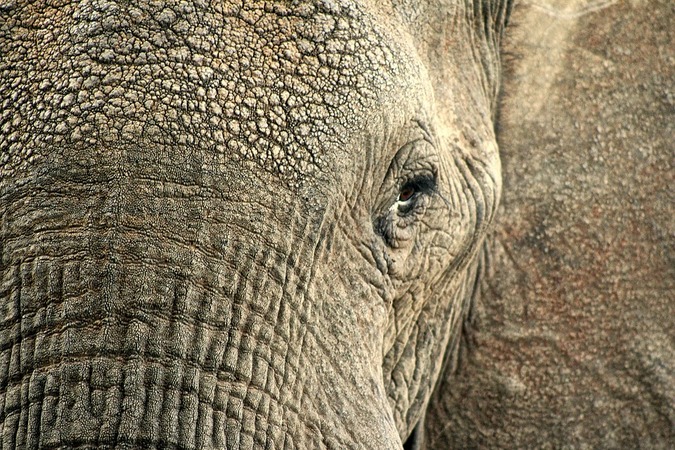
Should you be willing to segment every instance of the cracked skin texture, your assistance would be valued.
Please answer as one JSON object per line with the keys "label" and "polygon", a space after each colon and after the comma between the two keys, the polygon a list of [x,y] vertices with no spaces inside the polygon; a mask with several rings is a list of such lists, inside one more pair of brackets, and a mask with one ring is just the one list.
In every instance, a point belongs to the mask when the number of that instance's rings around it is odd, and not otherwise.
{"label": "cracked skin texture", "polygon": [[[283,4],[213,5],[190,2],[128,6],[114,2],[84,2],[65,2],[41,8],[40,3],[10,10],[6,25],[17,57],[9,56],[7,77],[13,82],[30,83],[42,94],[14,89],[11,101],[32,106],[31,114],[19,114],[5,107],[5,114],[13,113],[11,128],[6,131],[10,145],[7,175],[33,156],[18,142],[11,136],[14,129],[30,130],[36,146],[71,144],[91,146],[141,137],[158,145],[213,146],[216,152],[234,155],[295,183],[323,162],[321,153],[315,150],[323,140],[336,141],[350,129],[355,129],[358,112],[373,107],[377,90],[392,90],[392,71],[406,71],[403,61],[396,61],[383,33],[357,8],[303,4],[293,7]],[[40,53],[32,56],[29,48],[24,49],[22,38],[40,41]]]}
{"label": "cracked skin texture", "polygon": [[458,367],[444,376],[427,412],[426,435],[428,448],[536,448],[671,449],[675,444],[675,296],[673,166],[675,59],[675,8],[670,0],[643,2],[535,2],[515,8],[511,22],[517,24],[505,38],[505,51],[515,57],[506,65],[498,137],[503,166],[504,194],[489,247],[490,256]]}
{"label": "cracked skin texture", "polygon": [[[478,269],[476,255],[495,211],[502,183],[493,126],[500,68],[497,49],[509,5],[501,1],[413,2],[144,2],[94,1],[0,2],[0,396],[1,448],[400,448],[421,417],[439,373],[444,349],[456,347]],[[408,202],[399,195],[407,185],[415,194]]]}
{"label": "cracked skin texture", "polygon": [[[423,2],[298,5],[237,3],[229,7],[198,2],[0,2],[0,396],[1,448],[399,448],[424,410],[443,348],[448,348],[447,369],[426,413],[425,433],[417,433],[407,444],[439,448],[669,448],[673,441],[673,374],[672,151],[672,4],[661,2],[538,2],[517,12],[509,52],[518,56],[507,73],[499,136],[505,170],[505,197],[495,232],[479,265],[470,261],[484,229],[470,219],[481,193],[451,166],[440,191],[459,212],[457,223],[433,222],[437,252],[408,253],[411,264],[400,264],[401,251],[383,251],[365,230],[382,203],[390,207],[393,185],[383,171],[426,151],[392,156],[404,143],[427,138],[454,161],[485,161],[500,72],[496,60],[496,44],[498,13],[470,16],[484,6]],[[460,337],[459,322],[470,312],[470,325]],[[422,274],[443,273],[434,283]],[[464,231],[464,241],[444,236]],[[476,176],[485,192],[495,188]]]}

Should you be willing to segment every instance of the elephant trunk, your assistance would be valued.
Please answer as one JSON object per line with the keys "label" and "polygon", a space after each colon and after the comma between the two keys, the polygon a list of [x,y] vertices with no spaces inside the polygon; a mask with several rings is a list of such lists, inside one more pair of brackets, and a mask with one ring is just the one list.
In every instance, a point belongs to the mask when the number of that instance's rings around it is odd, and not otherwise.
{"label": "elephant trunk", "polygon": [[[312,307],[308,292],[313,264],[299,264],[312,258],[317,246],[316,227],[296,214],[286,223],[259,220],[262,212],[256,204],[232,204],[231,198],[189,183],[118,174],[100,165],[95,171],[72,167],[5,184],[2,193],[2,252],[0,388],[3,448],[68,448],[83,447],[167,448],[348,447],[368,441],[385,449],[401,446],[381,386],[381,373],[373,373],[366,353],[345,353],[346,362],[334,361],[344,349],[334,350],[317,336],[323,320]],[[360,373],[335,373],[334,366],[364,368]]]}
{"label": "elephant trunk", "polygon": [[[254,355],[254,342],[261,327],[244,316],[243,306],[226,301],[219,274],[208,273],[208,261],[199,258],[187,242],[163,241],[132,226],[110,200],[112,186],[85,186],[65,197],[44,194],[27,202],[16,193],[5,213],[2,255],[2,293],[0,387],[4,400],[0,414],[3,448],[65,448],[130,444],[139,448],[167,448],[252,447],[254,439],[283,441],[281,425],[267,420],[275,415],[274,379],[268,380],[270,355]],[[259,391],[236,379],[255,381]],[[241,428],[245,424],[256,424],[255,433]],[[256,420],[243,420],[252,413]]]}
{"label": "elephant trunk", "polygon": [[[264,422],[274,404],[262,392],[257,395],[245,385],[233,385],[227,393],[219,384],[222,369],[229,366],[234,377],[238,370],[257,376],[262,388],[266,369],[249,353],[222,355],[222,348],[237,348],[227,341],[243,338],[233,332],[228,334],[228,326],[203,317],[216,308],[206,289],[185,288],[161,270],[149,269],[138,278],[114,263],[79,253],[67,258],[26,258],[8,268],[4,281],[10,281],[10,302],[4,302],[1,375],[0,383],[5,399],[2,411],[4,448],[48,448],[121,444],[153,445],[164,448],[173,445],[183,448],[226,447],[231,448],[248,447],[245,440],[255,438],[232,429],[226,420],[244,416],[246,408],[260,416],[259,425],[263,435],[282,432],[272,424]],[[244,341],[237,344],[243,351]],[[154,305],[145,302],[152,298]],[[236,320],[231,316],[222,320]]]}

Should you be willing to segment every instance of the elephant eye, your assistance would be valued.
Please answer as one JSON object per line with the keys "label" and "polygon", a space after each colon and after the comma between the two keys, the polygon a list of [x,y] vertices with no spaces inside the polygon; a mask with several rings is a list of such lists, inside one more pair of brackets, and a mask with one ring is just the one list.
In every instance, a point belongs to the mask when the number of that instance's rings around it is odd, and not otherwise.
{"label": "elephant eye", "polygon": [[404,241],[409,240],[413,231],[412,227],[424,212],[428,204],[428,199],[437,192],[436,173],[423,173],[410,178],[399,188],[397,201],[393,204],[380,216],[374,220],[374,229],[390,247],[396,248]]}
{"label": "elephant eye", "polygon": [[415,188],[414,186],[406,185],[400,190],[398,201],[405,202],[409,200],[413,197],[416,192]]}
{"label": "elephant eye", "polygon": [[398,199],[399,202],[407,202],[415,197],[419,194],[430,194],[434,192],[436,188],[436,181],[434,176],[423,175],[425,176],[418,176],[407,182],[400,188]]}

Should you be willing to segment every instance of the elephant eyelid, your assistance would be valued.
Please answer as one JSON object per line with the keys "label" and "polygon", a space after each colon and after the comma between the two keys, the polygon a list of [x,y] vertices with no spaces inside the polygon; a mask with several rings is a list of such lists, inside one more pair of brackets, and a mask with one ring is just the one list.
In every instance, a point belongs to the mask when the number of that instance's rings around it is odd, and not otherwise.
{"label": "elephant eyelid", "polygon": [[435,176],[424,174],[426,175],[419,175],[404,183],[399,190],[398,202],[408,202],[423,194],[432,194],[436,192],[436,180]]}
{"label": "elephant eyelid", "polygon": [[395,208],[399,215],[405,216],[411,213],[419,203],[417,201],[425,195],[430,195],[437,192],[435,176],[428,174],[416,176],[403,184],[399,191],[399,195],[396,202],[391,208]]}
{"label": "elephant eyelid", "polygon": [[399,234],[402,229],[410,227],[415,221],[417,215],[423,213],[424,209],[423,197],[438,194],[436,177],[435,173],[428,172],[414,176],[403,183],[399,189],[399,194],[397,199],[385,213],[373,221],[374,229],[376,233],[380,235],[388,246],[394,248],[398,246],[399,238]]}

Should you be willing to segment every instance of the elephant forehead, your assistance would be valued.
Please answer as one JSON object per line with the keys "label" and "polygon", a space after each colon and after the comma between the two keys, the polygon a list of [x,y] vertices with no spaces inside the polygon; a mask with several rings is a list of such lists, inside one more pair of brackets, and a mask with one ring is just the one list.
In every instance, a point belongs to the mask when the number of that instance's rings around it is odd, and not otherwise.
{"label": "elephant forehead", "polygon": [[219,96],[223,122],[218,125],[227,129],[227,148],[237,154],[260,162],[266,169],[292,176],[306,174],[310,166],[323,166],[330,147],[340,148],[367,122],[366,117],[396,97],[412,72],[400,48],[393,45],[386,29],[377,24],[366,11],[346,6],[322,9],[318,6],[306,6],[298,11],[280,10],[270,13],[271,8],[248,11],[250,18],[225,18],[226,23],[235,23],[223,37],[223,50],[214,58],[215,78],[220,74],[225,86]]}
{"label": "elephant forehead", "polygon": [[[389,105],[420,80],[413,55],[400,44],[394,28],[381,15],[347,2],[318,4],[310,3],[236,2],[214,6],[200,6],[200,2],[155,2],[150,4],[97,1],[83,1],[55,10],[35,12],[31,7],[19,7],[20,13],[11,13],[10,28],[13,36],[0,36],[0,42],[9,49],[3,75],[2,99],[8,104],[12,120],[4,123],[17,131],[34,128],[32,148],[45,148],[45,143],[78,147],[142,139],[152,143],[212,151],[251,162],[291,182],[296,182],[310,171],[325,164],[330,147],[341,148],[366,122],[366,116]],[[20,147],[10,149],[15,163],[23,160]],[[43,43],[39,48],[32,48],[26,43],[37,38]]]}

